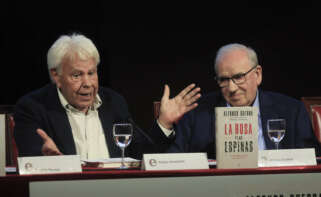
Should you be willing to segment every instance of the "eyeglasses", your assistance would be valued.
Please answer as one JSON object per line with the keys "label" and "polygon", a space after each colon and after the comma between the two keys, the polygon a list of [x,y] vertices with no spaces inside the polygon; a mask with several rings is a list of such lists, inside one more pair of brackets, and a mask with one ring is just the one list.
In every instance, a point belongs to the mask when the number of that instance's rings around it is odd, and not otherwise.
{"label": "eyeglasses", "polygon": [[246,80],[245,76],[257,67],[257,65],[256,65],[253,67],[248,71],[244,73],[240,73],[232,76],[233,77],[215,77],[215,79],[217,82],[220,88],[221,86],[221,88],[225,87],[229,85],[229,81],[231,80],[237,85],[239,85],[245,82]]}

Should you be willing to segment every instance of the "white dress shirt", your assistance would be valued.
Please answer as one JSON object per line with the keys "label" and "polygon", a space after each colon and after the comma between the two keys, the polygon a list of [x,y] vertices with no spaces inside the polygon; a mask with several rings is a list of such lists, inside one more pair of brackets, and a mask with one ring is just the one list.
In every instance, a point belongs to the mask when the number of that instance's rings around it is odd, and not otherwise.
{"label": "white dress shirt", "polygon": [[105,137],[101,122],[98,113],[98,108],[101,106],[102,102],[98,94],[97,95],[94,103],[89,109],[87,113],[82,112],[70,105],[62,94],[57,88],[60,101],[62,105],[66,111],[68,117],[72,132],[76,148],[76,154],[80,156],[81,160],[105,159],[110,157],[109,154]]}
{"label": "white dress shirt", "polygon": [[168,129],[164,127],[160,124],[158,120],[157,119],[157,123],[163,132],[167,137],[169,137],[173,135],[175,135],[175,133],[174,129]]}

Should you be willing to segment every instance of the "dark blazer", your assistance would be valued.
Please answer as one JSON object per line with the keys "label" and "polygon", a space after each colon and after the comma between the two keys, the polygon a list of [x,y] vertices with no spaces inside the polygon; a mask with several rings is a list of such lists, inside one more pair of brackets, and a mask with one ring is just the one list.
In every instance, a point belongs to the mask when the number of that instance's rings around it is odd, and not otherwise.
{"label": "dark blazer", "polygon": [[[274,149],[275,147],[273,143],[269,140],[267,133],[267,120],[273,118],[286,118],[286,131],[284,139],[279,143],[279,148],[283,149],[298,148],[312,147],[316,148],[316,154],[320,155],[320,147],[314,135],[308,114],[302,102],[284,95],[276,93],[259,90],[259,101],[263,134],[267,149]],[[164,135],[161,137],[163,144],[167,144],[167,152],[207,152],[209,158],[216,159],[215,152],[215,119],[214,108],[220,106],[226,106],[226,102],[220,92],[214,92],[200,99],[199,106],[184,116],[175,127],[176,137],[173,139],[167,139]]]}
{"label": "dark blazer", "polygon": [[[20,156],[33,156],[42,155],[41,150],[43,142],[39,135],[36,133],[36,129],[41,128],[52,138],[61,152],[68,155],[76,153],[75,144],[72,134],[71,127],[68,120],[67,114],[60,102],[55,84],[50,84],[40,89],[23,96],[17,103],[15,107],[14,117],[15,123],[14,134]],[[98,109],[99,115],[105,135],[110,157],[120,157],[121,153],[120,148],[115,145],[112,134],[112,124],[117,121],[127,120],[130,116],[125,99],[120,95],[114,91],[108,88],[99,88],[98,93],[102,101],[102,105]],[[127,156],[129,156],[140,159],[143,152],[153,152],[153,144],[143,137],[141,133],[134,129],[134,136],[132,141],[126,150]]]}

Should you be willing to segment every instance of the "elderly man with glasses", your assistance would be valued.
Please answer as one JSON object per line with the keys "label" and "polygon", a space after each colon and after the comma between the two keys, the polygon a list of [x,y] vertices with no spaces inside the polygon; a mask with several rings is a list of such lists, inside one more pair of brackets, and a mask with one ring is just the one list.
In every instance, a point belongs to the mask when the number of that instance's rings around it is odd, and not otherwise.
{"label": "elderly man with glasses", "polygon": [[[207,152],[209,158],[216,159],[215,150],[215,118],[214,107],[256,106],[259,110],[258,117],[259,134],[258,143],[260,150],[269,149],[275,149],[273,142],[269,140],[267,132],[267,120],[273,118],[282,118],[286,120],[286,133],[284,138],[279,145],[279,149],[303,148],[310,147],[315,148],[317,155],[319,155],[320,147],[314,135],[308,114],[302,102],[293,98],[277,93],[265,91],[259,89],[262,79],[262,68],[258,63],[256,52],[252,48],[239,44],[229,44],[219,48],[215,61],[216,80],[221,91],[211,93],[201,98],[198,103],[198,107],[184,115],[180,120],[170,118],[170,116],[159,118],[162,120],[161,125],[173,132],[163,139],[168,146],[167,152]],[[162,113],[163,117],[167,113]]]}

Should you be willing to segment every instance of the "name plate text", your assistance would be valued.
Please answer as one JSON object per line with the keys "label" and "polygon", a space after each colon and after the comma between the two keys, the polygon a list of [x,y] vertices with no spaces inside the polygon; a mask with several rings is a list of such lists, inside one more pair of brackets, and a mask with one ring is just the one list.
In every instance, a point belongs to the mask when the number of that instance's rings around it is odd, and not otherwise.
{"label": "name plate text", "polygon": [[289,166],[299,166],[314,165],[318,164],[316,162],[315,152],[314,148],[307,148],[303,149],[291,149],[269,150],[263,150],[259,151],[259,159],[258,163],[259,167],[268,167]]}
{"label": "name plate text", "polygon": [[149,170],[176,170],[197,169],[209,169],[209,166],[207,157],[206,153],[170,153],[166,154],[144,154],[143,156],[143,160],[142,169]]}

